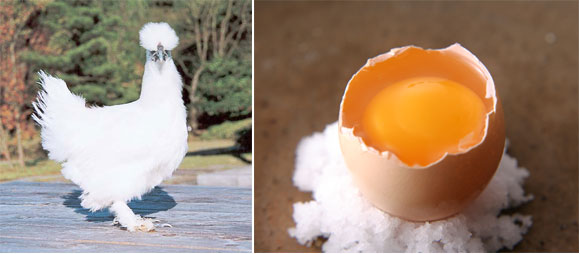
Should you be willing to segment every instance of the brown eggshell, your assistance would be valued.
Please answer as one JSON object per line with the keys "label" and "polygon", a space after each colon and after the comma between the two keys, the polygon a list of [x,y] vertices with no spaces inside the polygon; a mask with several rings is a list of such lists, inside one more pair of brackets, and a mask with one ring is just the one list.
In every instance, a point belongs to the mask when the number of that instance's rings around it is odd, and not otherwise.
{"label": "brown eggshell", "polygon": [[[505,138],[504,124],[502,107],[496,95],[493,80],[481,62],[468,51],[457,43],[447,48],[437,51],[444,60],[431,66],[446,65],[446,57],[450,57],[454,68],[443,67],[431,74],[458,80],[460,76],[468,74],[463,83],[471,84],[470,88],[480,95],[488,110],[486,130],[480,143],[460,153],[446,155],[426,167],[410,166],[403,163],[393,154],[387,151],[379,152],[365,144],[362,138],[356,135],[360,133],[358,120],[367,103],[382,87],[376,84],[356,83],[358,74],[368,72],[369,66],[386,62],[407,50],[420,55],[424,53],[428,56],[437,50],[425,50],[414,47],[399,48],[370,60],[351,80],[347,86],[341,105],[339,120],[339,139],[344,159],[354,178],[356,184],[367,199],[378,208],[392,215],[413,221],[431,221],[446,218],[459,212],[478,196],[490,181],[496,170],[503,153]],[[385,77],[399,75],[396,73],[385,73]],[[449,74],[444,71],[457,71],[461,74]],[[408,78],[403,75],[392,80]],[[422,71],[415,74],[411,71],[411,75],[421,75]],[[469,80],[478,80],[473,82],[469,83]],[[432,64],[425,64],[426,68]]]}

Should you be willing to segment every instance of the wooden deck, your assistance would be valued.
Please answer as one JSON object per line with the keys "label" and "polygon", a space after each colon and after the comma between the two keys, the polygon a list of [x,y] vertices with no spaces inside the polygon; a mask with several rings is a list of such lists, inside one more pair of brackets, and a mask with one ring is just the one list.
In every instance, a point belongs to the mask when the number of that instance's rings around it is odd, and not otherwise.
{"label": "wooden deck", "polygon": [[[129,204],[135,213],[161,221],[154,232],[129,232],[112,225],[113,217],[107,210],[92,213],[81,207],[78,197],[81,192],[77,186],[70,184],[14,181],[0,184],[0,252],[180,252],[252,252],[252,226],[251,189],[178,185],[162,185],[143,197],[141,201],[134,201]],[[160,227],[165,223],[170,224],[174,227]]]}

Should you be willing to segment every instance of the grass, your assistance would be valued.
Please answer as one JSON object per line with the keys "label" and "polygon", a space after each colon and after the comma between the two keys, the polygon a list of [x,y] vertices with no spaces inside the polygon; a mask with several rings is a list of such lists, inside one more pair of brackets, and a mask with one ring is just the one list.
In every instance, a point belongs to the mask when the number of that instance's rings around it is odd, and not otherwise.
{"label": "grass", "polygon": [[[216,168],[225,169],[248,165],[248,164],[235,157],[231,155],[213,155],[209,156],[186,156],[179,167],[181,169],[211,168]],[[251,152],[246,154],[242,154],[243,157],[248,160],[251,160]]]}
{"label": "grass", "polygon": [[218,139],[235,139],[239,130],[250,128],[252,124],[252,118],[247,118],[247,119],[236,121],[227,121],[220,124],[209,127],[205,132],[203,132],[200,138],[205,140]]}
{"label": "grass", "polygon": [[59,174],[60,172],[61,166],[54,161],[46,160],[42,160],[31,166],[21,167],[15,164],[11,166],[7,163],[0,164],[0,181],[8,181],[20,178],[35,176],[41,176]]}
{"label": "grass", "polygon": [[[60,175],[61,166],[57,163],[49,160],[41,160],[39,161],[29,162],[30,166],[22,167],[15,165],[11,166],[6,162],[0,162],[0,182],[13,180],[26,177],[41,176]],[[179,167],[179,169],[190,170],[208,169],[217,170],[229,169],[241,166],[245,166],[250,165],[231,154],[217,154],[219,155],[193,156],[186,156]],[[211,149],[231,147],[236,143],[232,140],[227,139],[207,140],[201,140],[196,138],[190,137],[188,142],[189,148],[189,152]],[[252,153],[245,153],[240,156],[251,162]]]}
{"label": "grass", "polygon": [[[221,169],[225,169],[248,165],[248,164],[230,154],[221,154],[217,155],[197,156],[186,156],[179,167],[181,169],[213,168],[217,166]],[[227,139],[207,140],[203,140],[190,138],[188,144],[189,148],[188,152],[192,152],[209,149],[222,148],[230,147],[234,145],[235,141]],[[250,162],[252,157],[251,153],[245,153],[241,156]]]}
{"label": "grass", "polygon": [[190,152],[202,150],[207,149],[220,148],[233,146],[235,144],[235,140],[225,139],[202,140],[190,136],[188,140],[188,151]]}

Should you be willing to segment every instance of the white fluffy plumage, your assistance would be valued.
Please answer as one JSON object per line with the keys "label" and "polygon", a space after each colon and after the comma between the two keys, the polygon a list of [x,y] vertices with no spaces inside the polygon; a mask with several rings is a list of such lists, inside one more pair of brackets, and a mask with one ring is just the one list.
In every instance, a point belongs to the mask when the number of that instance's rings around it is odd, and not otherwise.
{"label": "white fluffy plumage", "polygon": [[[63,80],[40,72],[40,84],[42,88],[34,104],[35,110],[33,118],[41,127],[42,146],[48,153],[49,158],[62,164],[62,175],[82,187],[81,205],[93,211],[108,208],[116,215],[119,223],[130,231],[139,230],[149,231],[153,229],[152,222],[135,215],[126,204],[130,199],[139,198],[171,175],[181,162],[187,150],[186,110],[182,98],[182,80],[171,57],[163,60],[148,59],[145,65],[140,98],[133,102],[121,105],[100,107],[86,107],[84,98],[71,93]],[[161,43],[165,50],[176,47],[178,39],[171,27],[165,23],[150,24],[144,26],[141,32],[141,43],[146,49],[151,42]],[[169,39],[157,42],[159,38]]]}
{"label": "white fluffy plumage", "polygon": [[151,51],[157,50],[157,46],[160,44],[163,45],[166,50],[171,50],[175,48],[178,44],[179,40],[174,30],[166,23],[146,23],[140,31],[140,45],[144,48]]}

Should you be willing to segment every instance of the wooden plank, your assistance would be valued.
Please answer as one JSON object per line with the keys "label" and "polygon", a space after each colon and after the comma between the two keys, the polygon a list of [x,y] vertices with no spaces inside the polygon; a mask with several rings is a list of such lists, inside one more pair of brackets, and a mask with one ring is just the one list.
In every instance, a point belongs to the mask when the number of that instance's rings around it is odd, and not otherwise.
{"label": "wooden plank", "polygon": [[164,223],[172,224],[172,228],[158,226],[154,232],[145,233],[141,232],[131,233],[112,225],[113,216],[106,210],[92,213],[80,206],[80,190],[76,185],[60,183],[45,183],[16,181],[0,184],[0,252],[7,252],[195,252],[252,252],[251,234],[252,228],[251,189],[243,188],[176,185],[164,185],[155,189],[140,200],[133,201],[128,205],[140,215],[157,219]]}

